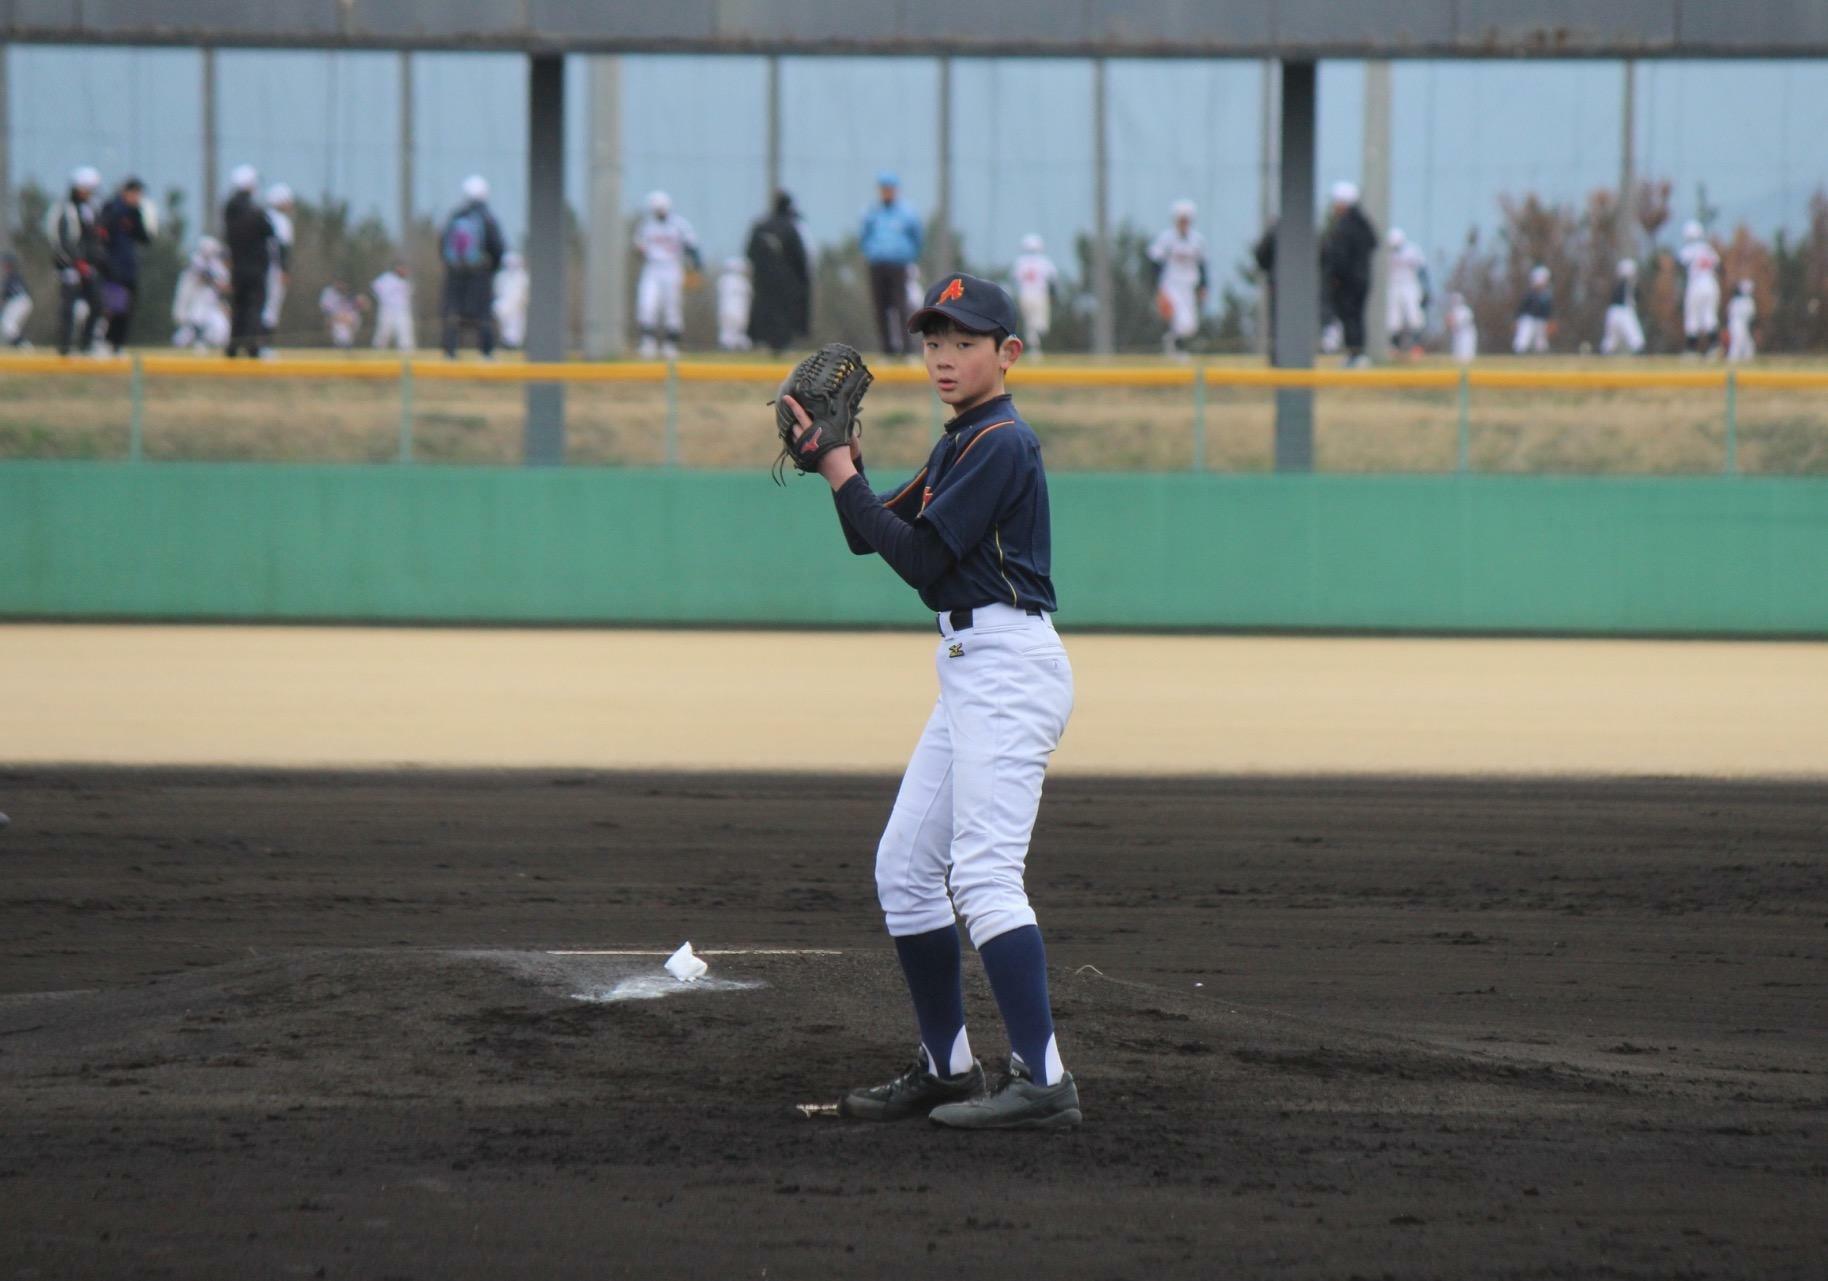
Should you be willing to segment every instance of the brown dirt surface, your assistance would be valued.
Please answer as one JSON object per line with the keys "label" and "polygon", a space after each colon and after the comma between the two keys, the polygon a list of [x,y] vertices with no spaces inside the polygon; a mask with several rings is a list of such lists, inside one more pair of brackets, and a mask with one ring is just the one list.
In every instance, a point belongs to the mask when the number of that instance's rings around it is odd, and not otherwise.
{"label": "brown dirt surface", "polygon": [[[1828,796],[1818,783],[1301,777],[1053,780],[1042,811],[1029,877],[1047,934],[1063,1044],[1088,1116],[1072,1134],[975,1134],[801,1119],[793,1107],[898,1069],[913,1035],[873,901],[869,853],[894,791],[892,778],[529,771],[316,773],[16,766],[0,769],[0,870],[0,1233],[6,1277],[359,1278],[846,1277],[1817,1278],[1828,1247],[1828,858]],[[700,949],[836,949],[837,955],[712,955],[712,978],[763,985],[617,1003],[574,999],[659,970],[659,956],[557,957],[556,949],[669,950],[689,936]],[[968,1001],[980,1054],[1000,1050],[993,1007],[970,958]]]}

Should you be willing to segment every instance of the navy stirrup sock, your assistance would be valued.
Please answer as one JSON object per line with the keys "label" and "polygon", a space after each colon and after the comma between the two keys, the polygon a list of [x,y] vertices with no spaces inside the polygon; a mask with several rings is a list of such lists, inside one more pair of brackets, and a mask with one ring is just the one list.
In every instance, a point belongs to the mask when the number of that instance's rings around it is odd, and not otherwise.
{"label": "navy stirrup sock", "polygon": [[1027,1066],[1038,1084],[1051,1085],[1059,1081],[1064,1071],[1056,1045],[1046,973],[1046,954],[1041,934],[1037,926],[1026,926],[1005,932],[981,945],[978,950],[1003,1018],[1013,1050]]}
{"label": "navy stirrup sock", "polygon": [[907,982],[930,1069],[938,1076],[955,1076],[970,1069],[972,1058],[965,1030],[959,938],[955,924],[917,935],[898,937],[893,939]]}

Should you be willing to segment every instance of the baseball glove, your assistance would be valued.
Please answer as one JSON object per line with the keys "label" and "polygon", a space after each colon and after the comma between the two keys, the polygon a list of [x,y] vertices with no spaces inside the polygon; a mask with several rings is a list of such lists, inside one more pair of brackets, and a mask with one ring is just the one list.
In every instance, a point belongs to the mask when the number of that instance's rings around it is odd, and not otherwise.
{"label": "baseball glove", "polygon": [[[856,349],[844,343],[830,343],[800,362],[782,384],[773,405],[782,448],[772,470],[777,483],[782,481],[789,462],[801,474],[817,472],[820,459],[830,451],[847,447],[860,432],[860,406],[873,378]],[[784,399],[791,395],[812,421],[802,433],[798,419]]]}

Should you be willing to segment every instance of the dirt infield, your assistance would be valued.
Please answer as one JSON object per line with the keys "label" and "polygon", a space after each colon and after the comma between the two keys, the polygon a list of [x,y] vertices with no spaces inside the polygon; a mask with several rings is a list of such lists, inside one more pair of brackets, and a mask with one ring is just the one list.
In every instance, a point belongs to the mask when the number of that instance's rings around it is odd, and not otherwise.
{"label": "dirt infield", "polygon": [[[870,848],[893,791],[885,776],[822,781],[820,807],[760,776],[560,773],[267,773],[16,767],[0,770],[0,873],[0,1274],[9,1277],[355,1278],[838,1277],[1818,1277],[1828,1242],[1828,859],[1828,796],[1819,784],[1282,778],[1157,781],[1064,777],[1049,785],[1030,878],[1047,928],[1065,1052],[1082,1085],[1088,1123],[1066,1136],[975,1135],[802,1120],[792,1107],[897,1067],[912,1038],[872,900]],[[657,971],[658,957],[556,957],[553,950],[669,949],[688,936],[702,949],[837,949],[838,955],[714,955],[712,976],[763,985],[643,1001],[578,1000]],[[980,1053],[999,1048],[975,962],[969,1000]]]}

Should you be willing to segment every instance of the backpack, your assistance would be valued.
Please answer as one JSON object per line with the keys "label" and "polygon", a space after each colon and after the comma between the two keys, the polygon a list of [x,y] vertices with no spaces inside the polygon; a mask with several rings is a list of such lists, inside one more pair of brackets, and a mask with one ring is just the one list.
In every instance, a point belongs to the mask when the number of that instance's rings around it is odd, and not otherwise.
{"label": "backpack", "polygon": [[484,269],[490,265],[487,243],[487,215],[479,204],[457,214],[447,227],[442,240],[441,255],[446,267],[464,270]]}

